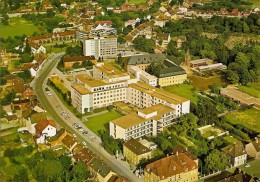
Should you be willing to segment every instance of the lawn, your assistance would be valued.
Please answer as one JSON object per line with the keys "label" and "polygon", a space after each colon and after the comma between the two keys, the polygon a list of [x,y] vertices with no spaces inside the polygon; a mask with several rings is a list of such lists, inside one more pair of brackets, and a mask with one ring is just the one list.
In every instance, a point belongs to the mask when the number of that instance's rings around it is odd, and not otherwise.
{"label": "lawn", "polygon": [[240,91],[241,89],[241,91],[246,93],[252,96],[259,98],[260,96],[260,83],[256,82],[257,83],[253,83],[246,85],[248,86],[244,86],[240,85],[238,87]]}
{"label": "lawn", "polygon": [[6,25],[0,24],[1,33],[1,37],[3,38],[7,38],[9,36],[13,37],[17,35],[20,36],[24,34],[29,35],[29,36],[33,34],[33,33],[38,31],[38,28],[30,22],[29,22],[24,19],[19,17],[15,17],[10,19],[9,25]]}
{"label": "lawn", "polygon": [[243,165],[239,167],[241,169],[247,173],[249,174],[257,177],[260,178],[260,172],[259,168],[260,164],[260,159],[256,160],[255,160],[247,163],[251,164],[249,165],[251,166],[247,168],[243,166]]}
{"label": "lawn", "polygon": [[260,111],[256,109],[253,108],[248,110],[236,112],[226,116],[226,117],[231,123],[236,124],[240,124],[245,126],[257,132],[260,132],[259,117],[260,119]]}
{"label": "lawn", "polygon": [[62,92],[63,93],[68,93],[69,90],[65,87],[61,79],[57,76],[53,76],[49,78]]}
{"label": "lawn", "polygon": [[105,130],[107,128],[108,130],[108,123],[111,121],[120,117],[122,117],[122,115],[115,111],[110,111],[112,112],[109,112],[95,116],[88,118],[88,121],[85,121],[84,124],[87,127],[96,134],[98,135],[98,130]]}
{"label": "lawn", "polygon": [[214,83],[218,85],[220,87],[222,87],[222,84],[226,83],[225,79],[222,77],[212,77],[208,78],[197,76],[193,75],[195,76],[190,77],[189,80],[190,80],[193,87],[197,90],[208,90],[210,85],[212,85]]}
{"label": "lawn", "polygon": [[129,0],[128,3],[131,4],[135,4],[138,5],[136,4],[146,3],[146,0]]}
{"label": "lawn", "polygon": [[196,104],[198,99],[197,96],[197,95],[196,91],[195,91],[193,86],[189,84],[180,84],[176,85],[173,85],[165,87],[163,87],[163,89],[174,94],[178,95],[187,99],[191,100],[191,102]]}
{"label": "lawn", "polygon": [[228,135],[226,136],[223,137],[223,138],[227,143],[232,144],[235,142],[237,142],[237,139]]}

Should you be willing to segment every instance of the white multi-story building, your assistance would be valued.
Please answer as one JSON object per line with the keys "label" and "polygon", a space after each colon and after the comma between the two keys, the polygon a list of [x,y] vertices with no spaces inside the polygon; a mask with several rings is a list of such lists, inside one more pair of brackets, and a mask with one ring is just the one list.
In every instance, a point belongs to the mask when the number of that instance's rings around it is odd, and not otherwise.
{"label": "white multi-story building", "polygon": [[175,110],[175,114],[176,116],[180,116],[183,114],[189,113],[190,111],[190,100],[184,98],[168,92],[161,89],[156,88],[147,84],[139,82],[135,83],[133,83],[128,85],[126,102],[135,105],[140,108],[147,108],[160,103],[164,105],[174,109]]}
{"label": "white multi-story building", "polygon": [[84,56],[95,56],[96,59],[101,58],[113,58],[117,56],[117,38],[115,35],[99,36],[92,35],[88,37],[86,37],[83,41],[83,52]]}
{"label": "white multi-story building", "polygon": [[175,114],[175,110],[170,107],[166,106],[162,104],[157,104],[150,107],[141,110],[135,113],[132,113],[122,117],[114,120],[109,123],[109,128],[110,134],[113,138],[120,139],[128,140],[132,138],[136,139],[141,137],[147,135],[157,136],[157,134],[162,132],[164,128],[170,125],[174,122],[173,120],[177,117]]}
{"label": "white multi-story building", "polygon": [[130,66],[127,68],[129,73],[133,75],[139,80],[144,83],[148,84],[152,86],[157,86],[158,78],[152,75],[151,75],[148,73],[144,71],[140,68],[137,66]]}

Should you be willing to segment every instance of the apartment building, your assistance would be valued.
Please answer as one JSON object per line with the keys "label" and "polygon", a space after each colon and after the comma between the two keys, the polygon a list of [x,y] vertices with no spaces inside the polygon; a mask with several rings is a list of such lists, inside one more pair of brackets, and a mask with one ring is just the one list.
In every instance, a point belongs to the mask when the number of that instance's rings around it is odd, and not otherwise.
{"label": "apartment building", "polygon": [[198,165],[194,159],[190,158],[191,157],[185,154],[186,153],[181,153],[177,152],[176,154],[160,159],[147,165],[144,170],[144,174],[143,178],[144,182],[166,182],[170,181],[175,182],[193,182],[198,181]]}
{"label": "apartment building", "polygon": [[95,56],[96,59],[101,58],[113,58],[117,56],[117,37],[114,35],[98,36],[100,35],[90,35],[84,39],[83,42],[83,52],[84,56]]}
{"label": "apartment building", "polygon": [[175,115],[175,111],[173,108],[166,106],[162,104],[158,104],[151,106],[134,113],[129,114],[117,119],[110,121],[109,126],[110,135],[114,138],[117,139],[121,139],[128,140],[132,138],[136,139],[142,137],[146,135],[156,136],[163,131],[164,128],[174,123],[174,121],[173,121],[177,116]]}
{"label": "apartment building", "polygon": [[152,75],[151,75],[148,73],[142,70],[140,67],[136,66],[130,66],[129,68],[128,66],[128,71],[131,75],[135,76],[138,80],[149,85],[153,86],[157,86],[158,78]]}
{"label": "apartment building", "polygon": [[133,83],[128,85],[126,102],[134,105],[140,108],[146,108],[160,103],[164,105],[174,109],[175,110],[175,114],[176,116],[180,116],[183,114],[189,113],[190,111],[190,100],[184,98],[168,92],[161,89],[156,88],[147,84],[139,82],[135,83]]}
{"label": "apartment building", "polygon": [[148,148],[140,143],[140,142],[135,139],[131,139],[129,140],[123,144],[123,154],[127,161],[131,164],[138,165],[142,159],[150,159],[152,156],[152,151]]}

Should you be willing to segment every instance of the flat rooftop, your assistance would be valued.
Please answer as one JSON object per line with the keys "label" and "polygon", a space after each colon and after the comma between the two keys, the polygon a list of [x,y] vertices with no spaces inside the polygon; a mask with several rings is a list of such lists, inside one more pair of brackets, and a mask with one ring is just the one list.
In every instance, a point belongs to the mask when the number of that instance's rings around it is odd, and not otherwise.
{"label": "flat rooftop", "polygon": [[150,118],[146,119],[140,116],[139,116],[137,112],[132,113],[119,118],[111,121],[113,123],[125,129],[127,129],[145,122],[151,119],[159,120],[160,119],[162,115],[166,114],[172,111],[174,111],[175,110],[171,108],[162,104],[156,104],[156,105],[140,110],[139,112],[146,114],[149,114],[153,112],[157,111],[157,115]]}
{"label": "flat rooftop", "polygon": [[79,74],[74,77],[76,78],[85,84],[86,84],[91,87],[96,87],[110,84],[112,83],[109,83],[104,80],[96,80],[92,78],[86,74]]}
{"label": "flat rooftop", "polygon": [[77,85],[73,85],[72,88],[73,88],[77,91],[82,95],[89,94],[92,92],[90,91],[84,87],[84,86],[80,84],[75,84]]}
{"label": "flat rooftop", "polygon": [[161,99],[166,101],[175,105],[181,104],[182,103],[188,101],[188,99],[184,98],[174,94],[168,92],[161,89],[156,88],[147,84],[139,82],[138,82],[134,84],[130,84],[129,87],[131,87],[145,93]]}
{"label": "flat rooftop", "polygon": [[100,66],[95,65],[95,67],[110,77],[116,77],[127,76],[128,74],[121,71],[116,68],[110,64],[108,63],[104,63],[104,65]]}

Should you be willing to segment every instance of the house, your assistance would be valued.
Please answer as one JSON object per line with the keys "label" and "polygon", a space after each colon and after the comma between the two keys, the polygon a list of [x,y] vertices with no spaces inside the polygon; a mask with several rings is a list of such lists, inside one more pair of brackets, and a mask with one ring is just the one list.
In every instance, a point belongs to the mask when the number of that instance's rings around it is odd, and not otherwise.
{"label": "house", "polygon": [[165,49],[169,43],[171,39],[170,34],[168,33],[157,33],[156,38],[157,44],[160,44],[158,45]]}
{"label": "house", "polygon": [[260,138],[258,137],[256,137],[253,141],[245,146],[246,154],[247,152],[249,158],[250,157],[257,159],[260,159]]}
{"label": "house", "polygon": [[177,152],[176,154],[160,159],[147,165],[146,166],[144,170],[144,176],[143,178],[144,182],[149,182],[154,181],[158,182],[175,181],[188,181],[193,182],[198,181],[198,164],[192,159],[184,153],[181,153]]}
{"label": "house", "polygon": [[152,156],[152,151],[148,148],[141,144],[138,140],[134,139],[131,139],[129,140],[123,144],[123,154],[128,162],[131,164],[138,165],[142,159],[150,159]]}
{"label": "house", "polygon": [[76,139],[73,137],[69,135],[66,135],[62,140],[63,145],[71,152],[72,152],[74,148],[75,148],[78,143]]}
{"label": "house", "polygon": [[232,172],[234,173],[230,175],[225,177],[225,178],[219,180],[216,182],[254,182],[258,181],[254,179],[254,177],[246,173],[240,169],[238,168],[236,168],[234,172]]}
{"label": "house", "polygon": [[65,68],[70,68],[76,63],[82,64],[82,62],[86,61],[86,62],[90,61],[92,63],[90,63],[91,65],[94,60],[95,62],[95,57],[93,56],[73,56],[73,57],[66,55],[65,57],[64,55],[63,62]]}
{"label": "house", "polygon": [[97,180],[98,181],[102,182],[106,182],[114,175],[116,174],[111,170],[109,166],[108,166],[101,160],[97,158],[94,158],[89,164],[87,167],[91,173]]}
{"label": "house", "polygon": [[36,135],[34,137],[36,144],[41,144],[46,143],[46,139],[49,137],[52,137],[56,135],[56,126],[53,120],[41,120],[43,121],[39,121],[35,126]]}
{"label": "house", "polygon": [[245,150],[245,148],[242,142],[240,141],[239,141],[226,147],[221,149],[223,152],[229,156],[229,161],[231,166],[236,167],[240,165],[242,165],[246,163],[247,159],[247,154]]}
{"label": "house", "polygon": [[40,54],[41,53],[46,54],[46,48],[42,45],[40,45],[32,42],[30,43],[31,49],[32,54],[36,55],[34,54]]}
{"label": "house", "polygon": [[35,96],[35,94],[32,89],[31,87],[27,87],[23,93],[22,94],[22,98],[24,99],[28,99],[32,97],[33,96]]}
{"label": "house", "polygon": [[14,90],[16,94],[20,94],[20,95],[24,92],[26,88],[24,82],[25,81],[21,78],[15,75],[7,75],[6,77],[5,75],[6,83],[6,90],[9,91]]}
{"label": "house", "polygon": [[36,133],[36,129],[35,126],[38,122],[42,121],[47,120],[46,116],[47,115],[43,112],[38,113],[34,111],[31,111],[30,115],[26,120],[26,128],[31,134],[35,134]]}
{"label": "house", "polygon": [[64,129],[60,129],[55,136],[51,137],[47,139],[48,143],[50,146],[50,148],[55,148],[61,146],[63,144],[62,141],[66,136],[72,136],[72,134],[68,132],[68,131]]}
{"label": "house", "polygon": [[73,154],[74,159],[76,160],[80,160],[83,161],[87,166],[95,157],[96,159],[96,156],[93,152],[88,149],[83,147],[81,150]]}

